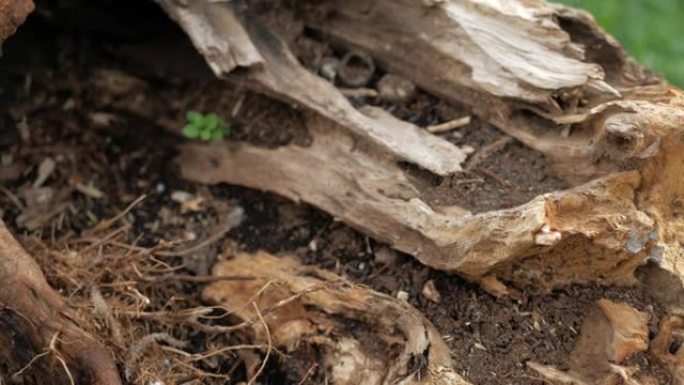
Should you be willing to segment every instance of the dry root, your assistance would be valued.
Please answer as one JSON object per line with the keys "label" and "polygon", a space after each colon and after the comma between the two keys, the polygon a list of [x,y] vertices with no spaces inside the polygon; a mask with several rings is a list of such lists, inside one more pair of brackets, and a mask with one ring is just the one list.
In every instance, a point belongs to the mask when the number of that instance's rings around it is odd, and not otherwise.
{"label": "dry root", "polygon": [[251,325],[256,343],[283,350],[289,355],[306,363],[319,362],[315,377],[319,381],[343,385],[418,384],[468,384],[453,370],[448,349],[437,331],[424,316],[406,302],[351,283],[336,275],[314,267],[304,266],[286,257],[280,258],[261,252],[254,254],[239,254],[232,259],[218,264],[214,269],[214,274],[248,274],[257,277],[252,281],[212,283],[202,293],[206,300],[224,306],[236,316]]}
{"label": "dry root", "polygon": [[41,381],[80,383],[90,383],[96,385],[115,385],[121,383],[113,358],[96,340],[93,336],[79,327],[82,323],[78,314],[67,305],[62,297],[48,285],[40,268],[16,241],[6,228],[4,223],[0,222],[0,280],[3,284],[0,290],[0,321],[4,325],[1,334],[6,346],[16,346],[14,351],[4,350],[1,357],[3,362],[13,374],[21,377],[26,374],[32,377],[35,373],[26,373],[29,367],[39,360],[37,356],[44,355],[56,359],[63,370],[50,369],[50,364],[38,367],[54,373],[65,373],[66,379],[59,374],[54,378],[49,377]]}

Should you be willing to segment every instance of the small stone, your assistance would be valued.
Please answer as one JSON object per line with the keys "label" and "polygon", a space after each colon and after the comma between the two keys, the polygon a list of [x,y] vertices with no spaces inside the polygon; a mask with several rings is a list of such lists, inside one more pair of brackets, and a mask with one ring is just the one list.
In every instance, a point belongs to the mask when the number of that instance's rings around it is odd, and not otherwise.
{"label": "small stone", "polygon": [[435,303],[440,303],[441,299],[441,295],[437,289],[435,284],[433,280],[428,280],[424,285],[422,289],[421,294],[427,299]]}
{"label": "small stone", "polygon": [[409,297],[409,293],[403,290],[399,290],[396,295],[397,299],[404,301],[408,301]]}
{"label": "small stone", "polygon": [[396,103],[405,102],[411,99],[415,95],[416,87],[414,83],[409,80],[393,74],[387,74],[380,79],[377,86],[380,100],[388,102],[394,102]]}
{"label": "small stone", "polygon": [[318,247],[316,239],[312,239],[309,243],[308,246],[309,250],[313,252],[316,252],[318,249]]}

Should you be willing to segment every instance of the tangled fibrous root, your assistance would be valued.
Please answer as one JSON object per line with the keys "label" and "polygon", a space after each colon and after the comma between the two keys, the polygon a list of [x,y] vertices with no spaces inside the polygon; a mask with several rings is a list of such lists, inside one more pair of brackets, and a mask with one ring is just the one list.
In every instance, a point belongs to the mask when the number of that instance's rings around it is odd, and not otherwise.
{"label": "tangled fibrous root", "polygon": [[[44,270],[51,284],[67,296],[82,329],[90,333],[111,352],[110,356],[122,369],[122,377],[132,384],[163,383],[225,383],[243,363],[232,352],[242,349],[259,349],[242,342],[249,325],[229,325],[227,312],[223,308],[203,306],[199,297],[200,285],[212,281],[251,279],[232,276],[217,277],[197,275],[184,267],[184,258],[217,246],[225,237],[226,233],[242,222],[243,210],[236,206],[204,237],[190,243],[183,241],[163,241],[151,247],[140,247],[133,242],[132,228],[125,215],[145,198],[141,197],[115,217],[101,222],[79,238],[66,238],[47,241],[31,237],[21,239]],[[228,368],[223,374],[218,368]]]}

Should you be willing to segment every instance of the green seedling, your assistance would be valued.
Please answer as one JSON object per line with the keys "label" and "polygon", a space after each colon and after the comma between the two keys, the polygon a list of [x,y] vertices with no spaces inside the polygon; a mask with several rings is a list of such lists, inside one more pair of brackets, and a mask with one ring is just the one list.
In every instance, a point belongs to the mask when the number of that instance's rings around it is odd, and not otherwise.
{"label": "green seedling", "polygon": [[197,111],[191,110],[186,113],[187,122],[182,131],[183,135],[187,138],[192,139],[200,139],[206,141],[214,140],[215,141],[220,141],[230,134],[230,125],[223,120],[216,113],[203,114]]}

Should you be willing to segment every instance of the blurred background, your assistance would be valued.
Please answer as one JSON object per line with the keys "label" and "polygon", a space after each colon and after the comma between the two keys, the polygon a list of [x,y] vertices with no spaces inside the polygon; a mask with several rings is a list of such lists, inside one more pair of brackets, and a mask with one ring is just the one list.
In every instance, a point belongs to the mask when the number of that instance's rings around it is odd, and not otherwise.
{"label": "blurred background", "polygon": [[684,88],[684,0],[554,0],[562,3],[586,9],[594,15],[597,20],[605,29],[616,37],[634,57],[653,70],[665,76],[672,83]]}

